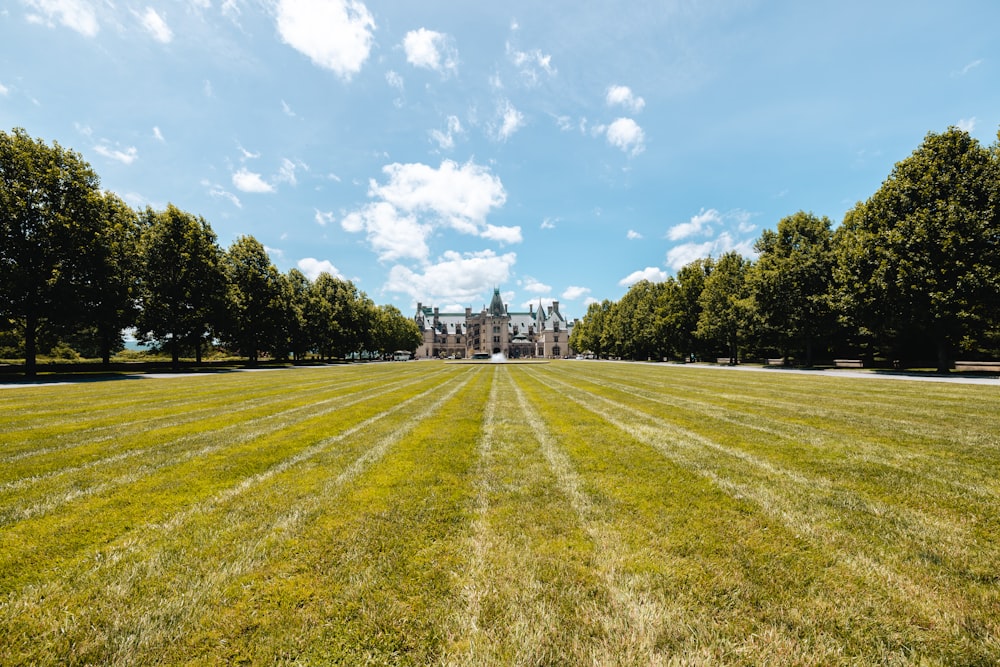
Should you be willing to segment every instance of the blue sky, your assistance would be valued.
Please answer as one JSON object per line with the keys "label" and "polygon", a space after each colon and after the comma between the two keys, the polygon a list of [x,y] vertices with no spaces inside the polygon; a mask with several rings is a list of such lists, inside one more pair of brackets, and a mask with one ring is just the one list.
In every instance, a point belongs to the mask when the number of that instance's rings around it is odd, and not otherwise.
{"label": "blue sky", "polygon": [[503,3],[310,0],[9,0],[0,7],[0,128],[19,128],[82,153],[110,189],[136,207],[175,205],[209,220],[223,248],[244,233],[258,238],[282,272],[296,266],[313,277],[322,269],[352,280],[377,303],[393,303],[409,315],[418,301],[448,309],[486,305],[496,285],[513,309],[559,300],[563,314],[580,317],[590,300],[617,299],[639,278],[661,279],[697,257],[737,249],[749,255],[760,232],[800,209],[831,217],[837,225],[854,202],[867,198],[928,133],[960,125],[985,144],[994,143],[1000,122],[1000,4],[992,0],[939,2],[645,1],[622,3],[559,0]]}

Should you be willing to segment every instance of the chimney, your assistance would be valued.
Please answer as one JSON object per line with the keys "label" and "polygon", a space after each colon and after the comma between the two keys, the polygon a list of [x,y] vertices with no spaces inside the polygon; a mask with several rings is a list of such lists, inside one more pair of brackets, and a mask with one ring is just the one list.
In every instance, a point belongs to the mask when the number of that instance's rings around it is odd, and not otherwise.
{"label": "chimney", "polygon": [[557,301],[553,301],[553,309],[556,314],[559,314],[559,302]]}
{"label": "chimney", "polygon": [[470,318],[471,316],[471,311],[472,311],[471,307],[466,307],[465,310],[465,314],[466,318]]}

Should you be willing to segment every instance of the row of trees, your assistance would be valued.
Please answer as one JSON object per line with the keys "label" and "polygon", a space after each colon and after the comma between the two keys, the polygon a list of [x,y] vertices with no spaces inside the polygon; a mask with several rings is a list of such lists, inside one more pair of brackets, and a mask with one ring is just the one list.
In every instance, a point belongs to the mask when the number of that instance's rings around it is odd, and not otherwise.
{"label": "row of trees", "polygon": [[941,134],[930,133],[912,155],[897,164],[874,196],[854,206],[835,230],[828,218],[800,212],[779,221],[776,230],[765,230],[755,245],[757,260],[749,260],[734,252],[690,263],[663,283],[641,282],[632,286],[619,302],[593,303],[573,333],[572,348],[600,355],[634,359],[729,357],[732,363],[743,357],[792,357],[801,365],[842,356],[889,360],[903,366],[932,364],[945,373],[959,354],[982,359],[1000,356],[1000,141],[987,149],[962,130],[951,128]]}
{"label": "row of trees", "polygon": [[98,177],[78,153],[29,137],[23,129],[0,134],[0,335],[25,361],[26,374],[34,375],[38,353],[61,343],[109,361],[112,353],[123,348],[122,330],[134,328],[139,338],[169,350],[176,366],[182,354],[200,358],[208,345],[221,344],[256,363],[262,353],[277,358],[301,359],[310,353],[328,359],[357,353],[415,349],[422,340],[415,323],[393,306],[377,306],[351,282],[325,273],[311,281],[296,268],[282,275],[270,261],[264,247],[253,237],[243,236],[224,251],[207,221],[170,205],[164,211],[135,211],[114,194],[100,190]]}

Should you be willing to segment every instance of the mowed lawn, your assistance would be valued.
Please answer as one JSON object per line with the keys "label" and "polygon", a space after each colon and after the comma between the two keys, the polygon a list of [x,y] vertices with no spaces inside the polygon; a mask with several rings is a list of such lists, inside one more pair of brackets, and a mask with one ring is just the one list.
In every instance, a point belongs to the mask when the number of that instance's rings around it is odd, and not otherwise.
{"label": "mowed lawn", "polygon": [[1000,664],[1000,388],[993,387],[570,361],[534,365],[398,363],[0,389],[0,664],[312,664],[579,665],[716,664]]}

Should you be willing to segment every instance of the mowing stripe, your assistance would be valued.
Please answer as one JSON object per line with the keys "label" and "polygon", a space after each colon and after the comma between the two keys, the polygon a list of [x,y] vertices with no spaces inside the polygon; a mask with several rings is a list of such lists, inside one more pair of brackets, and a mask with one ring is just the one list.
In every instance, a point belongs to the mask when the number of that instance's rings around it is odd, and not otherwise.
{"label": "mowing stripe", "polygon": [[[133,590],[151,579],[164,576],[167,560],[161,554],[172,547],[173,535],[197,517],[207,517],[278,475],[288,472],[353,436],[363,433],[377,423],[399,413],[429,397],[437,399],[420,412],[422,416],[434,414],[470,382],[474,373],[456,383],[453,372],[446,380],[353,425],[340,433],[322,440],[190,508],[176,513],[166,522],[147,524],[113,545],[101,548],[83,562],[86,569],[76,578],[92,590],[111,589],[117,599],[129,600]],[[206,595],[216,592],[223,583],[246,572],[267,558],[267,550],[261,547],[266,540],[291,539],[293,531],[342,489],[384,456],[389,449],[416,426],[419,420],[401,420],[398,427],[370,445],[316,493],[257,529],[253,539],[242,539],[238,551],[229,553],[224,564],[201,561],[202,568],[192,568],[185,576],[194,582],[179,587],[186,593],[156,602],[155,613],[145,614],[139,620],[127,615],[116,620],[114,627],[101,629],[109,635],[126,638],[130,645],[118,647],[127,657],[129,649],[164,640],[164,633],[176,639],[186,631],[176,623],[193,619],[199,604]],[[0,604],[4,625],[10,627],[12,620],[38,610],[39,606],[54,609],[65,594],[55,581],[30,585]],[[64,620],[63,631],[87,627],[85,617]],[[110,568],[123,572],[124,578],[111,576]],[[94,637],[93,641],[98,644],[110,637]],[[158,542],[164,545],[156,550],[149,547]],[[202,547],[209,552],[212,545],[205,543]]]}
{"label": "mowing stripe", "polygon": [[612,609],[600,609],[608,636],[626,645],[602,646],[603,652],[595,657],[597,662],[609,664],[616,662],[652,664],[656,658],[655,644],[663,626],[674,615],[651,596],[639,592],[639,586],[623,567],[625,554],[620,548],[620,536],[603,528],[594,513],[591,497],[584,491],[580,478],[569,457],[553,440],[544,421],[508,373],[507,380],[514,389],[522,416],[529,424],[532,432],[552,470],[562,493],[568,498],[580,524],[595,547],[595,566],[613,605]]}
{"label": "mowing stripe", "polygon": [[[798,482],[797,475],[784,475],[783,471],[767,465],[758,465],[753,456],[738,456],[741,460],[765,471],[797,482],[797,498],[780,496],[763,484],[737,482],[723,477],[710,467],[711,463],[696,457],[700,450],[694,442],[729,455],[729,449],[693,433],[689,434],[669,423],[652,417],[629,406],[579,389],[569,384],[533,370],[530,372],[540,383],[598,416],[635,439],[654,448],[670,460],[709,479],[732,496],[752,500],[768,515],[780,521],[796,534],[804,534],[833,550],[861,576],[871,580],[904,603],[911,604],[945,628],[956,628],[958,620],[951,601],[944,598],[935,586],[919,583],[874,558],[861,552],[857,539],[846,531],[822,524],[808,511],[823,513],[823,496],[816,493],[816,485],[829,490],[829,484],[803,478]],[[920,539],[927,525],[909,528],[913,539]],[[649,425],[623,419],[626,413],[653,423]],[[900,508],[879,508],[879,513],[898,512]],[[596,399],[610,407],[600,408],[593,404]],[[955,539],[954,535],[941,535],[938,539]],[[856,499],[863,509],[866,503]],[[942,526],[935,526],[940,534]]]}
{"label": "mowing stripe", "polygon": [[[286,429],[290,426],[307,420],[319,418],[331,412],[361,403],[376,395],[383,395],[387,388],[383,385],[351,396],[350,400],[339,402],[342,396],[321,400],[314,403],[264,415],[244,422],[235,422],[213,431],[201,431],[176,439],[166,447],[158,446],[139,449],[97,460],[77,468],[74,473],[148,454],[155,455],[159,460],[134,467],[127,473],[84,488],[75,485],[61,493],[48,493],[44,498],[33,503],[26,499],[20,504],[12,504],[0,510],[0,527],[46,514],[67,503],[129,484],[161,470]],[[185,446],[189,443],[218,438],[221,433],[246,429],[259,424],[263,427],[237,433],[226,440],[194,450],[184,449],[180,454],[172,455],[173,451]],[[427,381],[427,377],[416,377],[407,382],[396,383],[393,388],[402,388]],[[306,413],[295,420],[280,419],[300,413]],[[315,406],[326,405],[324,409],[316,411]],[[51,477],[61,476],[62,471],[57,471]]]}
{"label": "mowing stripe", "polygon": [[[709,419],[735,425],[741,428],[768,434],[795,443],[807,443],[816,450],[815,456],[829,457],[832,450],[843,453],[844,459],[893,468],[902,473],[913,474],[915,466],[920,466],[919,472],[922,479],[932,481],[943,487],[956,489],[963,494],[972,493],[990,503],[1000,494],[1000,489],[985,484],[966,481],[959,472],[967,473],[968,465],[956,460],[952,452],[949,456],[931,454],[927,452],[880,447],[877,457],[860,447],[866,441],[855,438],[845,439],[842,434],[803,424],[790,424],[781,421],[775,416],[746,411],[723,405],[713,405],[702,399],[691,399],[660,393],[652,389],[643,389],[627,382],[618,382],[578,376],[582,381],[657,404],[682,409],[687,412],[702,415]],[[985,480],[993,481],[987,470],[982,472]],[[911,424],[917,433],[924,427]],[[752,404],[758,410],[762,404],[758,401]],[[773,405],[769,398],[766,404],[768,409]],[[836,421],[835,417],[827,415],[829,419]]]}

